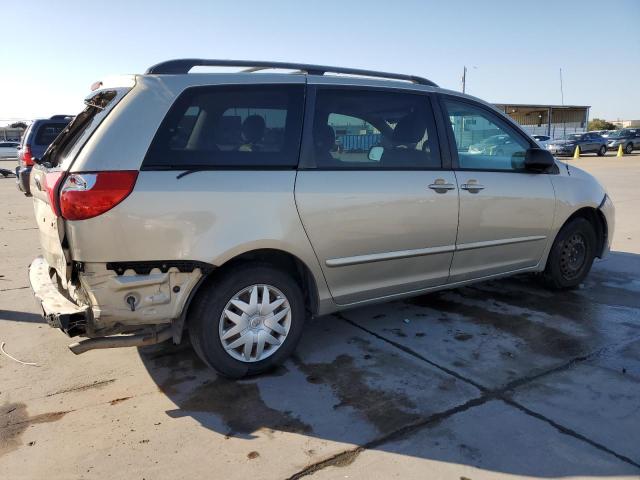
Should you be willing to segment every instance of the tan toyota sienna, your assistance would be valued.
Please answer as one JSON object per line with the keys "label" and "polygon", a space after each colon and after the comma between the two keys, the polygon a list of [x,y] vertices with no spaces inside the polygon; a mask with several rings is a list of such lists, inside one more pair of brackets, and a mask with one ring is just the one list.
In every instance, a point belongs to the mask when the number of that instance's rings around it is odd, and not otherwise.
{"label": "tan toyota sienna", "polygon": [[[49,324],[71,336],[89,337],[69,346],[75,354],[98,348],[144,345],[170,340],[179,344],[185,330],[200,358],[223,375],[237,377],[262,372],[283,361],[295,348],[307,318],[353,307],[524,272],[540,272],[551,288],[573,288],[585,279],[595,258],[607,254],[614,227],[614,208],[603,187],[583,170],[556,161],[509,118],[482,100],[440,88],[428,79],[407,75],[292,63],[186,59],[159,63],[142,75],[118,77],[94,85],[85,107],[38,160],[30,184],[43,253],[29,267],[31,285]],[[193,67],[239,67],[235,73],[189,73]]]}

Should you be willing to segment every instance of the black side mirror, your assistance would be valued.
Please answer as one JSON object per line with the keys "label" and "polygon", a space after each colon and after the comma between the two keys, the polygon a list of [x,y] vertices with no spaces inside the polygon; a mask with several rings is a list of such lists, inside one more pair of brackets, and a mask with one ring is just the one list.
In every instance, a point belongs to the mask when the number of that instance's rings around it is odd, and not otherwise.
{"label": "black side mirror", "polygon": [[546,172],[555,165],[555,160],[551,152],[545,149],[537,148],[529,148],[525,154],[524,167],[528,170],[538,172]]}

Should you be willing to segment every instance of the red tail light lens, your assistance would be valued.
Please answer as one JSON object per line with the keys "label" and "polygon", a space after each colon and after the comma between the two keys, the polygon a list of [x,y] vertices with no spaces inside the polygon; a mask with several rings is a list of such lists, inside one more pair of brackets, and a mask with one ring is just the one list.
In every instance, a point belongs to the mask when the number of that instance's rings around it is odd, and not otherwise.
{"label": "red tail light lens", "polygon": [[109,172],[81,173],[69,173],[60,189],[60,211],[63,217],[68,220],[82,220],[92,218],[107,212],[125,199],[132,191],[137,179],[138,171],[113,171]]}
{"label": "red tail light lens", "polygon": [[21,152],[21,157],[22,161],[25,166],[33,166],[34,164],[31,149],[29,145],[24,145]]}
{"label": "red tail light lens", "polygon": [[60,212],[56,194],[58,189],[58,186],[65,172],[61,171],[55,171],[46,174],[44,178],[44,189],[48,195],[50,205],[53,211],[56,216],[60,216]]}

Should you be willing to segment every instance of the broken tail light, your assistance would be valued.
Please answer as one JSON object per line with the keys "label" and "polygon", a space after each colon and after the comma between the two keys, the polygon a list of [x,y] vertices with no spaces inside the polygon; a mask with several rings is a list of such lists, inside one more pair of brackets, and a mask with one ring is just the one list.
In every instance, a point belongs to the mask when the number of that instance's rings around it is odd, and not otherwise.
{"label": "broken tail light", "polygon": [[102,172],[72,173],[67,175],[60,189],[59,198],[59,210],[63,218],[70,220],[84,220],[98,216],[113,208],[121,202],[130,194],[134,187],[138,176],[138,171],[106,171]]}

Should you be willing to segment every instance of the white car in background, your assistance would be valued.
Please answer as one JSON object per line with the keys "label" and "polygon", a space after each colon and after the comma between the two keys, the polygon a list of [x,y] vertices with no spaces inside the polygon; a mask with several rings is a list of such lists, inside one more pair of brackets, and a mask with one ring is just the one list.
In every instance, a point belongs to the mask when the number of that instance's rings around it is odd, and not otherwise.
{"label": "white car in background", "polygon": [[551,140],[551,137],[546,135],[532,135],[532,138],[543,148],[547,148],[548,145]]}
{"label": "white car in background", "polygon": [[12,159],[17,158],[17,148],[20,142],[8,141],[2,141],[0,144],[0,158],[5,159]]}

